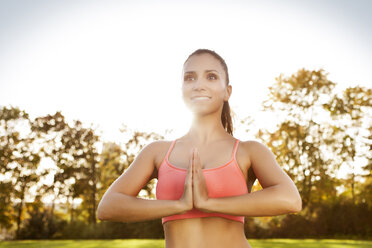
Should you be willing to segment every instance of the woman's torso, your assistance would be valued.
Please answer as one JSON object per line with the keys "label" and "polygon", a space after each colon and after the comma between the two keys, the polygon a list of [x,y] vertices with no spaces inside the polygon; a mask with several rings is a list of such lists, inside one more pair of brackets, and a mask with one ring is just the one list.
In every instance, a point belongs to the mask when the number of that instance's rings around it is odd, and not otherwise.
{"label": "woman's torso", "polygon": [[[241,222],[219,217],[205,217],[201,218],[191,218],[167,221],[163,224],[166,243],[166,247],[171,248],[196,247],[212,247],[216,248],[223,247],[234,247],[243,248],[250,247],[244,233],[244,224]],[[203,169],[207,169],[219,167],[218,165],[222,165],[231,159],[231,156],[236,139],[231,136],[231,138],[224,139],[210,147],[198,147],[199,152]],[[168,160],[170,164],[175,165],[180,168],[187,168],[189,160],[188,156],[191,145],[186,142],[182,142],[182,138],[177,140],[169,154]],[[248,175],[248,169],[250,165],[248,154],[246,154],[243,144],[240,141],[236,151],[235,160],[241,171],[246,183]],[[162,141],[155,160],[156,169],[158,173],[160,167],[164,162],[167,153],[172,143],[171,141]]]}

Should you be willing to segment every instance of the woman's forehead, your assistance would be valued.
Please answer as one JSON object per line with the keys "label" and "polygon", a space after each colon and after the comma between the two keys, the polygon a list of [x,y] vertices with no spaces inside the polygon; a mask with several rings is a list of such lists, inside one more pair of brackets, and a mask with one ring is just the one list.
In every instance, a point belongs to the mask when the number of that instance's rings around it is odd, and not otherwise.
{"label": "woman's forehead", "polygon": [[219,60],[214,57],[213,55],[207,54],[199,54],[191,56],[185,64],[183,70],[184,68],[184,73],[191,71],[196,72],[196,71],[215,70],[219,72],[220,73],[222,73],[223,69],[221,64]]}

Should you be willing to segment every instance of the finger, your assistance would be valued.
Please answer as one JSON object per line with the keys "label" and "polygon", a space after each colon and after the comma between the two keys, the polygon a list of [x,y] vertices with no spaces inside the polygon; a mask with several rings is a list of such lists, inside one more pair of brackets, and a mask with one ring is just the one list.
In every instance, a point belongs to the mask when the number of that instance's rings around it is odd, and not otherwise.
{"label": "finger", "polygon": [[[188,170],[187,168],[187,173],[186,177],[185,182],[192,185],[192,161],[193,163],[192,158],[192,156],[190,156]],[[191,153],[190,153],[191,155],[193,154]]]}
{"label": "finger", "polygon": [[195,149],[194,154],[194,162],[195,172],[196,174],[200,173],[201,169],[200,157],[197,149]]}
{"label": "finger", "polygon": [[193,175],[193,181],[197,187],[199,182],[200,176],[200,168],[197,163],[196,152],[195,150],[194,153],[193,167],[194,168]]}
{"label": "finger", "polygon": [[192,174],[193,170],[192,166],[193,162],[193,148],[192,148],[189,153],[190,154],[189,157],[189,161],[188,172],[189,170]]}
{"label": "finger", "polygon": [[190,151],[189,162],[189,168],[191,169],[192,168],[193,158],[193,147]]}
{"label": "finger", "polygon": [[197,186],[197,182],[199,177],[198,172],[199,174],[198,167],[198,166],[196,162],[197,150],[197,148],[194,148],[193,153],[193,183],[194,181],[196,186]]}
{"label": "finger", "polygon": [[192,175],[194,168],[194,149],[193,147],[191,151],[190,162],[190,171]]}

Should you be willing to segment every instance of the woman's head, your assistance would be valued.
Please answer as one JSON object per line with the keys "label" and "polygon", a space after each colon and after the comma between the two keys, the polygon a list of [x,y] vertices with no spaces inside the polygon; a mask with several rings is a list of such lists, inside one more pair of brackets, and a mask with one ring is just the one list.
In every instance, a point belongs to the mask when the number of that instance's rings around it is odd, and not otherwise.
{"label": "woman's head", "polygon": [[[223,58],[214,51],[207,49],[198,49],[189,55],[184,63],[182,76],[183,78],[183,97],[186,104],[189,108],[202,114],[207,112],[219,110],[221,113],[221,121],[223,126],[228,133],[232,135],[233,129],[230,108],[228,101],[232,91],[232,88],[229,82],[228,68]],[[206,96],[209,98],[193,98],[196,96]]]}

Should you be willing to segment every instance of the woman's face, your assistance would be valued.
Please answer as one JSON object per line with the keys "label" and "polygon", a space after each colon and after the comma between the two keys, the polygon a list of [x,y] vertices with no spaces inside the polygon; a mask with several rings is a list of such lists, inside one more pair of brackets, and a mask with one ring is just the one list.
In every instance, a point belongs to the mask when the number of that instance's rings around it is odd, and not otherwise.
{"label": "woman's face", "polygon": [[[204,54],[193,55],[184,65],[183,70],[182,97],[187,107],[194,113],[202,113],[206,114],[212,112],[218,111],[218,109],[222,109],[223,103],[229,99],[232,90],[230,85],[226,85],[226,81],[224,69],[219,61],[211,55],[206,53]],[[205,96],[200,98],[199,96]]]}

